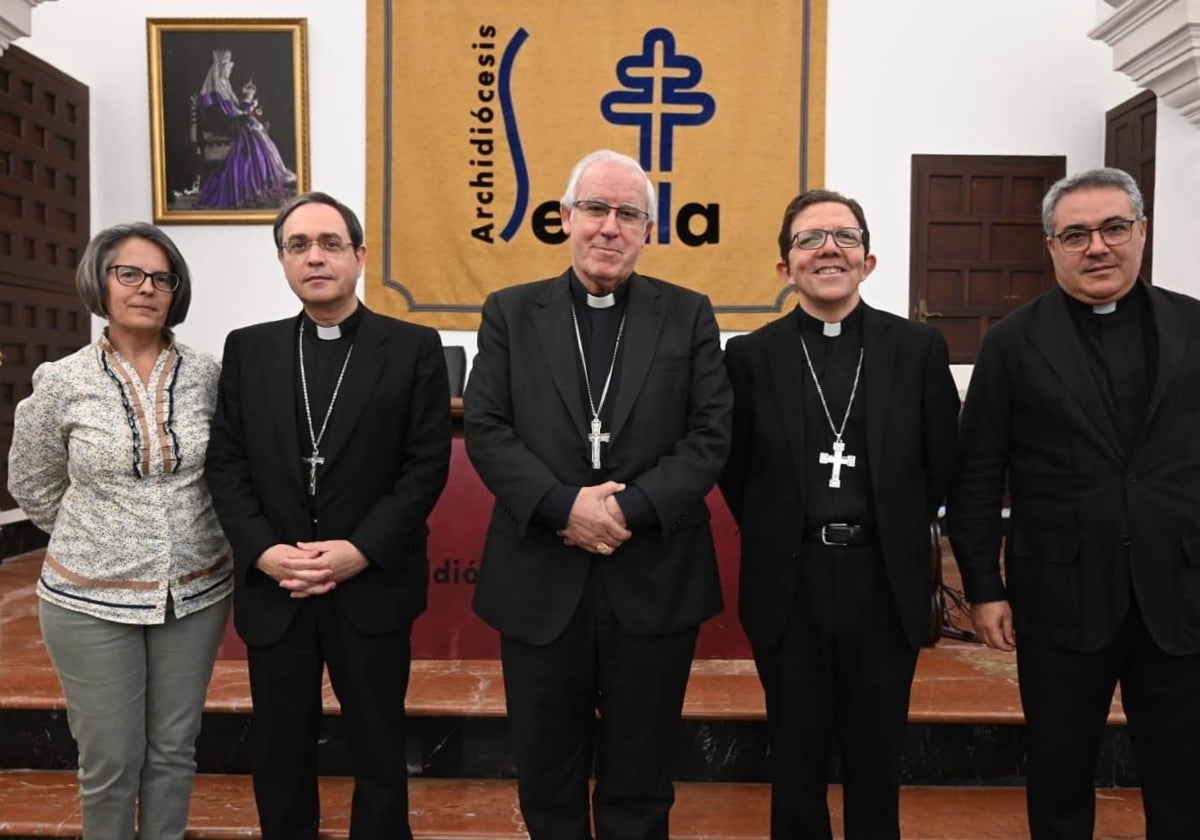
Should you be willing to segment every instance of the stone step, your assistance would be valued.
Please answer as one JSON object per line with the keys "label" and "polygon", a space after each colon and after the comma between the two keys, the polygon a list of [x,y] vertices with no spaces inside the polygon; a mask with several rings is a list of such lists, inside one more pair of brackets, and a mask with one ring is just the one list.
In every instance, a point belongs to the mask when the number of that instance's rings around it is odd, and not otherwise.
{"label": "stone step", "polygon": [[[910,720],[902,761],[902,778],[911,785],[1019,785],[1024,768],[1024,735],[1013,656],[946,639],[938,647],[921,651],[910,707]],[[513,777],[501,668],[496,660],[421,660],[414,662],[407,704],[409,715],[408,761],[422,776],[457,779]],[[74,766],[76,749],[66,725],[62,692],[40,637],[34,588],[41,557],[37,552],[0,563],[0,768],[55,770]],[[695,662],[684,706],[685,726],[676,778],[692,782],[763,782],[768,777],[763,697],[752,661],[700,659]],[[225,659],[217,661],[196,753],[201,773],[248,774],[251,764],[251,706],[245,660]],[[1135,785],[1138,779],[1119,702],[1114,702],[1094,783],[1101,788]],[[330,776],[348,775],[352,770],[336,698],[326,686],[319,752],[321,771]],[[831,763],[831,779],[840,780],[840,765]]]}
{"label": "stone step", "polygon": [[[498,840],[527,837],[517,804],[515,783],[510,781],[415,779],[410,784],[411,825],[417,840]],[[902,790],[901,831],[906,840],[997,840],[1027,836],[1022,788],[971,787],[912,787]],[[769,794],[766,785],[690,783],[676,785],[677,803],[672,813],[671,837],[680,840],[766,840]],[[0,837],[79,837],[80,827],[75,774],[55,771],[0,771]],[[249,777],[201,774],[196,781],[187,837],[196,840],[259,837]],[[1127,840],[1146,836],[1139,791],[1130,789],[1098,790],[1095,840]],[[322,839],[347,838],[351,781],[345,778],[322,778]],[[834,786],[829,796],[836,837],[842,837],[840,790]]]}
{"label": "stone step", "polygon": [[[1015,662],[1011,655],[963,642],[943,641],[936,647],[921,650],[910,703],[909,720],[914,723],[1022,724],[1023,720],[1017,686]],[[406,705],[409,715],[419,717],[505,717],[505,698],[500,663],[495,660],[414,660]],[[684,718],[700,720],[765,720],[764,700],[753,662],[746,660],[697,660],[693,665],[684,707]],[[27,635],[24,642],[15,638],[17,620],[5,620],[0,645],[6,656],[0,666],[0,709],[59,710],[65,708],[60,686],[38,635]],[[206,713],[245,714],[252,710],[246,664],[243,660],[217,660],[207,697]],[[326,679],[322,696],[326,714],[338,714],[338,703]],[[1109,725],[1124,725],[1125,718],[1119,699],[1115,697],[1109,716]],[[36,617],[29,620],[31,633],[36,633]]]}
{"label": "stone step", "polygon": [[[909,722],[920,724],[1022,724],[1014,656],[965,642],[943,640],[937,647],[921,650],[910,705]],[[41,560],[39,552],[3,561],[0,574],[0,709],[59,710],[65,708],[60,686],[41,640],[34,587]],[[406,707],[413,717],[503,718],[505,714],[504,688],[498,660],[416,660],[413,665]],[[751,660],[700,659],[694,663],[683,713],[688,720],[762,721],[765,717],[764,697]],[[251,706],[245,660],[218,659],[206,701],[206,712],[220,714],[249,714]],[[340,708],[326,680],[323,705],[327,714],[336,714]],[[1110,709],[1109,724],[1122,725],[1126,722],[1118,697]]]}

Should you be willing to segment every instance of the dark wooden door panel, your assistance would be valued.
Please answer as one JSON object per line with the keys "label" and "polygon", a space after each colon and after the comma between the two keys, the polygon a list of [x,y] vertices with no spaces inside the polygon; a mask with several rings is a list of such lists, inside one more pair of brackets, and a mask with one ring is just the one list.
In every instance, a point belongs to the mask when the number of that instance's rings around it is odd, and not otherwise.
{"label": "dark wooden door panel", "polygon": [[0,510],[16,506],[7,491],[7,464],[15,405],[29,393],[32,373],[39,363],[67,355],[90,341],[90,320],[74,289],[74,270],[89,238],[88,90],[85,86],[20,49],[10,46],[0,58],[0,356]]}
{"label": "dark wooden door panel", "polygon": [[1122,169],[1135,178],[1143,194],[1146,217],[1150,220],[1140,275],[1148,282],[1152,282],[1152,263],[1154,230],[1153,217],[1155,185],[1157,98],[1153,91],[1146,91],[1106,112],[1105,165]]}
{"label": "dark wooden door panel", "polygon": [[935,324],[947,339],[952,363],[973,363],[986,329],[1010,311],[1041,293],[1053,283],[1052,269],[1045,248],[1041,220],[1041,200],[1047,188],[1065,172],[1065,159],[1058,157],[917,155],[913,156],[910,303],[911,316]]}

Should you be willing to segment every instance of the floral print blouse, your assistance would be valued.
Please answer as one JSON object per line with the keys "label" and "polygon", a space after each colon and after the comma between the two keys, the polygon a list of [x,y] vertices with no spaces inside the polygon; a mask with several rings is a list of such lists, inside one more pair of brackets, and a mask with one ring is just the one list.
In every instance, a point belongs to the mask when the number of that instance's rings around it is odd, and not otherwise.
{"label": "floral print blouse", "polygon": [[62,607],[121,623],[154,624],[164,622],[169,598],[174,615],[181,617],[216,603],[230,594],[233,586],[232,559],[212,505],[202,467],[216,398],[219,365],[212,357],[172,342],[159,356],[147,383],[143,383],[131,365],[104,338],[62,359],[39,366],[33,376],[33,393],[17,406],[9,466],[9,491],[34,524],[52,535],[36,590],[40,597]]}

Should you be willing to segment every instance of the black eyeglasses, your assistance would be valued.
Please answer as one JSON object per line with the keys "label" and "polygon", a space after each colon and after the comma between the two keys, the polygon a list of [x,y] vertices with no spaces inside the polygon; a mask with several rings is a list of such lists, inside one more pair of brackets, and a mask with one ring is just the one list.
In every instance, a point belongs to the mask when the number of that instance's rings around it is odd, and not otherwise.
{"label": "black eyeglasses", "polygon": [[1096,228],[1072,227],[1055,236],[1064,251],[1076,252],[1086,250],[1090,245],[1093,233],[1099,233],[1101,239],[1106,245],[1113,246],[1124,244],[1132,238],[1133,227],[1138,219],[1113,219]]}
{"label": "black eyeglasses", "polygon": [[852,228],[840,228],[838,229],[811,229],[798,231],[792,236],[791,247],[803,250],[817,250],[823,246],[828,236],[832,235],[835,244],[841,248],[854,248],[863,245],[863,233],[860,229]]}
{"label": "black eyeglasses", "polygon": [[120,284],[129,287],[140,287],[148,276],[151,280],[152,284],[155,289],[165,292],[174,292],[180,286],[180,277],[176,274],[169,272],[147,272],[135,266],[123,265],[110,266],[108,270],[114,272],[117,280]]}
{"label": "black eyeglasses", "polygon": [[297,237],[290,239],[281,246],[280,250],[291,256],[296,257],[306,255],[310,250],[313,244],[317,245],[321,251],[327,254],[340,254],[350,250],[354,250],[354,246],[336,236],[322,236],[315,239],[310,239],[303,237]]}
{"label": "black eyeglasses", "polygon": [[630,226],[639,226],[645,224],[649,219],[649,212],[627,205],[613,206],[599,200],[580,200],[573,203],[572,207],[580,212],[584,217],[594,221],[602,221],[608,217],[609,213],[615,211],[618,222],[623,225]]}

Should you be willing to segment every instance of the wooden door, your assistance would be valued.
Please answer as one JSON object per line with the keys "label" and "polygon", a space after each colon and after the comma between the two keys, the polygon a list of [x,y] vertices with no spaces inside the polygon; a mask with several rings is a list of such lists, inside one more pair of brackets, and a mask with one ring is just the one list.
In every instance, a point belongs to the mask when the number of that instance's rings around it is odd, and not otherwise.
{"label": "wooden door", "polygon": [[929,155],[912,156],[912,182],[910,316],[934,324],[948,341],[951,363],[972,365],[987,329],[1006,314],[1051,287],[1054,278],[1041,223],[1041,201],[1048,187],[1066,173],[1064,157]]}
{"label": "wooden door", "polygon": [[0,355],[0,511],[16,507],[7,490],[7,466],[15,405],[31,391],[31,375],[38,364],[69,354],[90,341],[90,320],[74,289],[74,271],[89,237],[88,91],[87,87],[12,45],[0,57]]}
{"label": "wooden door", "polygon": [[1148,233],[1140,275],[1148,282],[1152,282],[1152,260],[1154,231],[1153,216],[1155,185],[1155,173],[1157,98],[1153,91],[1146,91],[1106,112],[1105,153],[1105,165],[1122,169],[1134,177],[1143,193],[1146,216],[1149,220]]}

